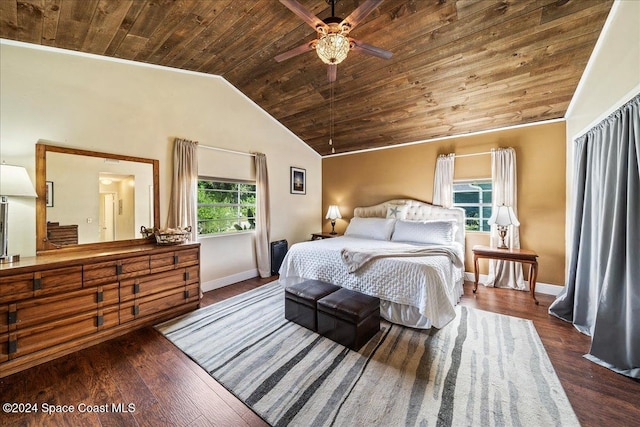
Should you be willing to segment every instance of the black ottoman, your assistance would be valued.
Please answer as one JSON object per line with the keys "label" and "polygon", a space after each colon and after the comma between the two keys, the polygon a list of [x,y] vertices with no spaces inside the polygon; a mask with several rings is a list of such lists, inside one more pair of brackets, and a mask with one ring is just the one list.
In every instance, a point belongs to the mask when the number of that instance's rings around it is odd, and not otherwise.
{"label": "black ottoman", "polygon": [[341,288],[318,301],[318,333],[353,350],[357,350],[373,337],[380,329],[380,299],[347,289]]}
{"label": "black ottoman", "polygon": [[316,306],[318,300],[340,289],[340,287],[329,283],[317,280],[307,280],[301,283],[285,287],[285,318],[309,329],[313,331],[317,331],[317,310]]}

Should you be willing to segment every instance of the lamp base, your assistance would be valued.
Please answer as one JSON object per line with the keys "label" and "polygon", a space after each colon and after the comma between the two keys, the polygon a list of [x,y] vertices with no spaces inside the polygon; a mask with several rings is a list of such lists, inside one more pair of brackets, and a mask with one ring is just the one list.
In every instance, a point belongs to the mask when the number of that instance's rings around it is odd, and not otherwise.
{"label": "lamp base", "polygon": [[498,233],[500,238],[500,242],[498,246],[496,247],[499,249],[509,249],[505,242],[505,238],[507,233],[507,227],[505,226],[498,226]]}
{"label": "lamp base", "polygon": [[331,221],[332,228],[331,232],[328,234],[332,235],[336,235],[338,233],[336,232],[335,231],[335,225],[336,221],[334,220]]}
{"label": "lamp base", "polygon": [[12,263],[20,261],[20,255],[18,254],[14,254],[16,255],[9,255],[2,257],[0,257],[0,264],[5,264]]}

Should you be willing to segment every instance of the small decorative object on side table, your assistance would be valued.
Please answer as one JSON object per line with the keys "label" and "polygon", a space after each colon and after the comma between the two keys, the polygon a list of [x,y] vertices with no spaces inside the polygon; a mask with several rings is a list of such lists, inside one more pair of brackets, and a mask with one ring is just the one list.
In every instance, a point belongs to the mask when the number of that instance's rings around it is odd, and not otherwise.
{"label": "small decorative object on side table", "polygon": [[322,233],[312,233],[312,237],[311,240],[319,240],[323,239],[332,238],[344,235],[340,233],[338,233],[334,234],[321,232]]}
{"label": "small decorative object on side table", "polygon": [[503,249],[477,245],[472,248],[474,255],[474,263],[475,279],[473,293],[476,293],[479,280],[479,268],[478,259],[485,258],[497,260],[521,262],[529,264],[530,266],[528,279],[530,288],[530,292],[535,304],[539,304],[535,296],[535,287],[536,283],[538,266],[537,259],[538,255],[533,250],[519,249]]}

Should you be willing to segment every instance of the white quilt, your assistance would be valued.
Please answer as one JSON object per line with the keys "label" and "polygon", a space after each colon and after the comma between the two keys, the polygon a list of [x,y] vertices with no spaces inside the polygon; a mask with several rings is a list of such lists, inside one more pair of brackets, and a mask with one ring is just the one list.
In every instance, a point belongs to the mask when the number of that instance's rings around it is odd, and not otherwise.
{"label": "white quilt", "polygon": [[[421,315],[431,320],[432,325],[439,329],[455,318],[454,308],[460,296],[456,290],[462,281],[464,269],[456,267],[450,257],[443,254],[412,257],[386,257],[374,259],[353,273],[349,273],[341,258],[341,252],[343,248],[368,250],[414,248],[412,244],[343,236],[343,237],[298,243],[292,246],[285,257],[279,272],[281,279],[289,277],[300,277],[325,281],[332,283],[395,303],[416,307]],[[464,257],[462,245],[456,244],[452,248],[458,252],[460,259]]]}

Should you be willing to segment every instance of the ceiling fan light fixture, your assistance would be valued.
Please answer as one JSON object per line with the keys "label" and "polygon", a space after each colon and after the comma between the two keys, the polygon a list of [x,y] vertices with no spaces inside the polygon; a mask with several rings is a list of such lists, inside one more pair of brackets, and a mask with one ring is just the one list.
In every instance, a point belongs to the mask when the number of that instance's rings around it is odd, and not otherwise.
{"label": "ceiling fan light fixture", "polygon": [[316,51],[320,59],[326,64],[339,64],[346,58],[350,48],[350,41],[345,35],[338,33],[332,33],[330,34],[322,35],[318,40],[316,46]]}

